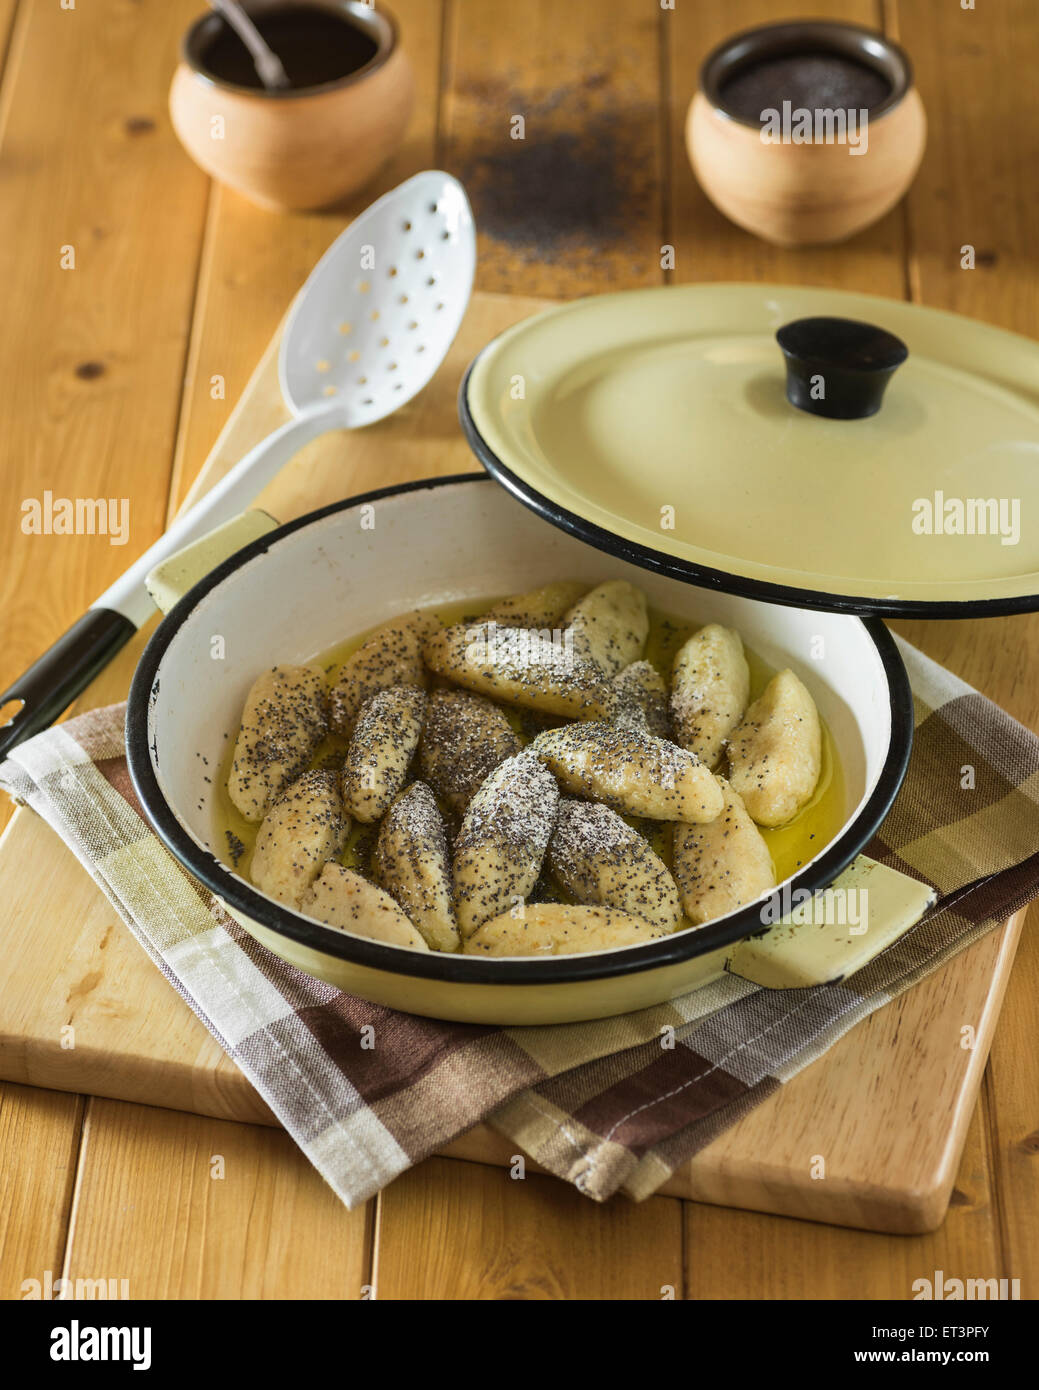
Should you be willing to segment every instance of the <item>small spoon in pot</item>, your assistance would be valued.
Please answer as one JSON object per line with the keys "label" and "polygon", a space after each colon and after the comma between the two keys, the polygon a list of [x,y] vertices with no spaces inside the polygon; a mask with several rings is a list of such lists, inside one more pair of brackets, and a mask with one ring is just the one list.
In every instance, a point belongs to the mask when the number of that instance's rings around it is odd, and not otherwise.
{"label": "small spoon in pot", "polygon": [[222,17],[235,32],[249,52],[264,88],[270,91],[283,90],[291,87],[291,82],[280,59],[271,49],[257,29],[253,21],[237,0],[207,0],[211,8]]}

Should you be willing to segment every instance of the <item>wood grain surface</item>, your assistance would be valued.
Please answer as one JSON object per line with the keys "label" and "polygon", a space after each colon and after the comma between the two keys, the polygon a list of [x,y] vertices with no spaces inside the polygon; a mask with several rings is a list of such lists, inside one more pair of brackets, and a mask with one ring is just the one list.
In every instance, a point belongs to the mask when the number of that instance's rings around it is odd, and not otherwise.
{"label": "wood grain surface", "polygon": [[[7,1298],[46,1269],[131,1277],[136,1296],[235,1293],[293,1297],[326,1283],[336,1297],[359,1296],[370,1273],[383,1297],[658,1297],[669,1282],[685,1297],[906,1297],[912,1279],[932,1272],[1020,1277],[1026,1298],[1039,1286],[1034,1233],[1039,1222],[1039,1073],[1036,1052],[1039,951],[1031,912],[944,1225],[933,1235],[896,1238],[710,1206],[660,1197],[640,1207],[588,1205],[557,1182],[452,1159],[431,1160],[369,1205],[361,1220],[326,1201],[324,1186],[276,1131],[107,1101],[78,1099],[35,1087],[0,1086],[0,1287]],[[289,300],[318,255],[369,196],[325,215],[273,217],[210,185],[177,148],[164,108],[179,34],[200,8],[197,0],[99,0],[66,12],[48,0],[0,0],[0,252],[9,331],[0,342],[7,422],[0,500],[7,563],[0,578],[0,688],[19,673],[152,538],[188,488]],[[1039,117],[1026,77],[1039,61],[1039,10],[1028,0],[937,12],[933,0],[815,0],[811,10],[875,24],[900,37],[912,55],[931,126],[925,163],[905,203],[847,246],[810,253],[772,249],[725,223],[694,186],[678,135],[702,55],[725,33],[803,11],[793,0],[705,0],[670,11],[620,3],[609,25],[596,24],[593,0],[504,12],[488,0],[395,0],[420,90],[409,141],[373,193],[435,162],[467,178],[481,232],[481,288],[560,297],[663,280],[770,280],[831,285],[913,298],[1034,335],[1039,304],[1034,163]],[[1030,726],[1039,729],[1039,620],[1032,616],[983,622],[895,625]],[[97,538],[24,538],[18,525],[22,500],[49,487],[62,496],[129,496],[133,531],[124,549]],[[273,1227],[272,1201],[286,1200],[312,1238],[313,1268],[301,1269]],[[77,920],[96,950],[109,927],[84,879]],[[526,116],[526,154],[546,143],[524,170],[512,169],[510,119]],[[134,1256],[123,1235],[127,1211],[155,1250]],[[550,170],[572,174],[578,203],[542,186]],[[113,674],[89,698],[115,699],[120,678]],[[60,271],[61,247],[76,246],[77,270]],[[659,270],[659,247],[675,246],[675,271]],[[214,1152],[229,1160],[223,1180],[205,1170]],[[976,247],[975,270],[960,269],[962,245]],[[554,232],[538,244],[539,206]]]}
{"label": "wood grain surface", "polygon": [[65,1277],[127,1279],[131,1298],[194,1299],[263,1298],[360,1299],[370,1281],[372,1204],[349,1213],[284,1133],[93,1098],[88,1102],[70,1238],[65,1251]]}

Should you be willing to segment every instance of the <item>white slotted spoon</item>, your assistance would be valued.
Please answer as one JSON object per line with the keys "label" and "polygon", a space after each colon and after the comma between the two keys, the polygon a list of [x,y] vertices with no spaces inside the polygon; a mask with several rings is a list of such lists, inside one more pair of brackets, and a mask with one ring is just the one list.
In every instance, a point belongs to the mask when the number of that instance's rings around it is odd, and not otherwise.
{"label": "white slotted spoon", "polygon": [[408,180],[373,203],[330,247],[303,285],[286,324],[279,353],[279,376],[283,397],[294,416],[241,459],[194,507],[176,519],[164,536],[96,602],[140,622],[154,610],[143,589],[145,576],[158,562],[240,511],[306,443],[329,430],[358,428],[384,418],[413,398],[431,379],[454,340],[468,304],[475,268],[475,231],[470,207],[462,185],[446,172],[426,171]]}
{"label": "white slotted spoon", "polygon": [[308,277],[288,317],[279,352],[279,380],[292,418],[245,455],[199,502],[176,518],[170,527],[29,670],[0,695],[0,706],[21,700],[21,709],[0,728],[0,755],[52,722],[155,610],[144,579],[158,563],[242,511],[305,444],[327,431],[367,426],[393,413],[421,391],[443,361],[466,312],[474,277],[476,254],[474,221],[463,186],[448,173],[425,170],[374,202],[331,246]]}

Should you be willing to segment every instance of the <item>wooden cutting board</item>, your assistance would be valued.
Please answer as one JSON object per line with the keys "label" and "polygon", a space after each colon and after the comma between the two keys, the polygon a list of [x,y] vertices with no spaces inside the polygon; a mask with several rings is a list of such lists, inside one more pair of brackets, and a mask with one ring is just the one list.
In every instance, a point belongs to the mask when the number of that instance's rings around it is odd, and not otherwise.
{"label": "wooden cutting board", "polygon": [[[856,1028],[828,1053],[699,1154],[663,1189],[674,1196],[895,1233],[931,1230],[944,1218],[1023,919],[1023,912]],[[4,983],[0,995],[0,1079],[157,1105],[235,1120],[275,1124],[271,1113],[133,939],[110,905],[57,837],[32,812],[18,810],[0,843],[0,900]],[[379,425],[324,437],[301,452],[257,502],[282,521],[354,493],[405,480],[471,470],[475,466],[456,424],[456,393],[465,364],[491,336],[542,306],[538,300],[477,294],[451,354],[429,387],[410,405]],[[188,499],[198,496],[287,414],[276,381],[277,340],[271,344],[207,460]],[[87,708],[124,698],[146,631],[95,682],[78,706]],[[444,1150],[455,1157],[508,1165],[514,1146],[480,1126]],[[963,1025],[975,1028],[975,1048],[960,1048]],[[813,1178],[818,1154],[825,1158],[826,1178]]]}

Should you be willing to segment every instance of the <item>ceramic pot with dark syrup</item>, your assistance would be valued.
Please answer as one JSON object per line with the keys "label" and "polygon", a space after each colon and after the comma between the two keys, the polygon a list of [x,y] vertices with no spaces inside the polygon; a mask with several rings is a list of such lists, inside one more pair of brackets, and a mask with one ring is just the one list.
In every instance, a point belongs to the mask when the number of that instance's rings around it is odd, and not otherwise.
{"label": "ceramic pot with dark syrup", "polygon": [[264,39],[281,60],[291,85],[277,91],[266,91],[241,40],[218,14],[207,14],[194,23],[185,36],[169,99],[174,128],[186,150],[207,173],[262,205],[279,209],[306,209],[332,205],[365,185],[400,146],[413,103],[413,80],[393,16],[355,0],[315,0],[294,6],[282,0],[252,0],[245,6]]}
{"label": "ceramic pot with dark syrup", "polygon": [[708,198],[732,221],[770,242],[789,246],[823,244],[845,240],[883,216],[904,195],[923,157],[927,124],[908,55],[883,35],[855,25],[820,20],[766,26],[731,37],[707,56],[686,121],[686,144],[693,169]]}

